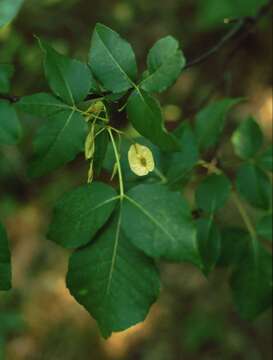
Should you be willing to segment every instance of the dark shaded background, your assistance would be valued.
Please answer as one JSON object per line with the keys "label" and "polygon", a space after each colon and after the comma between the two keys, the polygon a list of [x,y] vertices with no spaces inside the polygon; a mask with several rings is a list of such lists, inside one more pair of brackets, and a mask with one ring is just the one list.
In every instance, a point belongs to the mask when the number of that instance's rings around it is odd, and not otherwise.
{"label": "dark shaded background", "polygon": [[[5,147],[0,150],[0,217],[5,219],[12,240],[15,289],[9,293],[0,295],[0,357],[10,360],[88,360],[237,360],[266,360],[272,358],[271,341],[271,311],[265,314],[252,324],[240,320],[235,311],[226,281],[228,275],[226,270],[217,270],[208,281],[194,267],[183,265],[162,265],[163,291],[160,301],[156,304],[146,322],[124,333],[115,335],[107,342],[101,340],[94,322],[89,316],[69,295],[64,283],[67,261],[67,253],[45,239],[52,204],[65,190],[85,181],[86,167],[81,158],[67,167],[33,183],[27,177],[25,168],[31,152],[30,138],[42,120],[22,116],[25,133],[23,141],[17,148]],[[232,26],[210,20],[212,12],[206,13],[205,1],[151,0],[120,1],[108,0],[27,0],[15,23],[0,30],[0,61],[15,63],[16,69],[12,93],[17,95],[30,94],[47,88],[42,72],[41,54],[33,35],[37,35],[51,42],[59,51],[86,60],[92,30],[96,22],[102,22],[118,31],[132,43],[139,61],[140,69],[144,70],[147,51],[158,38],[170,34],[178,38],[188,59],[193,59],[215,44]],[[248,100],[230,120],[225,137],[229,135],[238,120],[250,113],[256,116],[264,131],[268,142],[272,140],[272,17],[270,13],[247,38],[241,35],[205,63],[185,71],[175,86],[161,97],[169,127],[174,127],[177,122],[192,118],[196,111],[213,99],[226,96],[241,96]],[[228,224],[237,222],[231,206],[224,215]]]}

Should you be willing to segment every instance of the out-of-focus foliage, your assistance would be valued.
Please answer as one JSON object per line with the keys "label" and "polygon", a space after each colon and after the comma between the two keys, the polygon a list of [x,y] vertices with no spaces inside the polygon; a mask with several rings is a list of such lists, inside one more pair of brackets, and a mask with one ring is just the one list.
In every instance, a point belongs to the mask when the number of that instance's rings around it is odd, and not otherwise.
{"label": "out-of-focus foliage", "polygon": [[[47,241],[45,236],[52,204],[66,190],[70,190],[84,179],[87,168],[79,161],[43,179],[30,183],[25,171],[30,158],[30,140],[43,121],[37,114],[32,116],[20,114],[26,132],[19,148],[4,145],[0,149],[0,217],[5,223],[11,239],[14,254],[15,288],[7,298],[1,292],[0,311],[0,348],[7,359],[93,359],[97,360],[128,359],[155,360],[198,359],[271,359],[271,313],[267,312],[252,324],[239,319],[232,306],[230,296],[222,280],[228,276],[225,269],[218,269],[207,282],[200,272],[187,265],[162,265],[163,295],[160,302],[154,308],[146,323],[122,335],[116,335],[106,343],[101,343],[95,326],[87,315],[70,297],[64,285],[67,257],[61,250]],[[15,63],[15,72],[11,89],[7,85],[7,76],[0,76],[0,92],[24,95],[40,91],[47,92],[48,88],[41,73],[42,56],[33,35],[38,35],[49,42],[59,51],[85,61],[91,30],[98,21],[104,23],[117,30],[134,45],[141,70],[146,69],[146,53],[158,39],[172,33],[179,40],[188,59],[193,58],[215,43],[230,26],[224,24],[224,18],[237,18],[243,15],[253,15],[263,1],[238,1],[235,7],[231,1],[218,1],[216,5],[211,1],[136,1],[40,0],[27,0],[17,20],[0,31],[0,63]],[[252,163],[237,171],[243,174],[244,182],[239,188],[243,197],[247,185],[252,198],[246,197],[249,202],[259,206],[260,210],[246,206],[267,249],[272,237],[268,198],[263,186],[259,193],[251,191],[253,183],[266,182],[264,174],[272,168],[272,151],[267,150],[270,139],[272,115],[272,69],[272,32],[269,20],[265,20],[251,37],[241,44],[236,56],[229,58],[229,46],[202,66],[191,69],[184,73],[173,89],[163,95],[164,111],[167,115],[167,126],[170,131],[183,119],[189,119],[210,100],[226,97],[244,97],[249,100],[230,116],[221,139],[224,145],[219,151],[223,165],[233,169],[228,175],[234,179],[239,160],[231,149],[230,138],[237,127],[237,122],[253,113],[265,135],[265,143],[258,149],[258,140],[239,148],[235,145],[236,154]],[[233,205],[228,203],[224,214],[215,216],[214,222],[233,228],[232,232],[221,229],[223,235],[220,263],[229,265],[231,257],[236,264],[245,253],[249,239],[242,228],[242,224]],[[183,128],[178,137],[192,157],[186,157],[188,163],[182,164],[174,157],[170,163],[161,158],[158,162],[162,168],[180,184],[198,161],[197,144],[190,140],[191,128]],[[200,241],[200,249],[203,242],[211,245],[211,252],[203,255],[203,271],[207,274],[215,264],[219,250],[211,240],[217,238],[214,231]],[[237,131],[237,136],[244,137],[253,131],[243,122]],[[232,283],[236,295],[245,291],[241,284]],[[248,273],[248,267],[240,277],[249,276],[255,280],[257,272]],[[185,189],[186,195],[191,202],[194,196],[192,189]],[[117,121],[126,125],[126,119],[120,115]],[[128,171],[128,176],[136,182],[135,176]],[[254,295],[258,294],[253,281]],[[209,150],[206,159],[211,160]]]}

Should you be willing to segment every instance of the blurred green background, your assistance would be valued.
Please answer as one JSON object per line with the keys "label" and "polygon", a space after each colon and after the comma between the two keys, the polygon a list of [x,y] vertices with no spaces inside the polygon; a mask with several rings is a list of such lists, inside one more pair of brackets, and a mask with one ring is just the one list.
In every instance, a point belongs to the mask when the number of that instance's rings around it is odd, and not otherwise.
{"label": "blurred green background", "polygon": [[[228,274],[226,270],[217,270],[208,280],[197,270],[190,266],[162,264],[163,289],[161,299],[154,307],[146,322],[121,334],[114,335],[107,343],[101,339],[94,321],[89,316],[73,299],[66,290],[64,281],[67,265],[67,253],[46,239],[46,231],[53,202],[66,190],[85,181],[87,168],[82,158],[49,176],[31,183],[26,174],[26,164],[31,154],[30,138],[42,120],[21,115],[25,135],[19,147],[1,147],[0,152],[0,218],[6,222],[12,243],[14,274],[14,288],[11,292],[0,295],[0,358],[11,360],[184,360],[266,360],[272,358],[271,339],[272,335],[271,312],[267,312],[252,324],[240,320],[235,311],[226,281]],[[140,69],[144,71],[147,52],[158,38],[170,34],[178,38],[188,60],[193,59],[215,44],[231,27],[222,20],[227,17],[251,16],[266,1],[248,0],[233,1],[225,0],[127,0],[27,0],[14,23],[0,30],[0,62],[13,63],[16,68],[12,92],[17,95],[24,95],[48,89],[42,73],[41,54],[33,34],[50,41],[59,51],[86,60],[92,30],[96,22],[102,22],[118,31],[131,42],[136,52]],[[191,119],[195,112],[212,99],[227,96],[244,97],[248,100],[230,120],[226,135],[230,134],[236,122],[248,114],[253,114],[262,126],[268,142],[272,142],[272,19],[270,15],[261,21],[256,32],[252,32],[247,38],[236,39],[205,63],[185,71],[175,86],[161,97],[169,129],[183,119]],[[232,208],[225,213],[227,225],[236,222]]]}

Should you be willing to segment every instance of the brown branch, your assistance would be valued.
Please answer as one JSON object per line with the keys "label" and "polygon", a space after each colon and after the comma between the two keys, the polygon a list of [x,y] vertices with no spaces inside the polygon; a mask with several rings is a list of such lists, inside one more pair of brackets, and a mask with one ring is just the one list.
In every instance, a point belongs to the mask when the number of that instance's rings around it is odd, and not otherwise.
{"label": "brown branch", "polygon": [[[188,69],[194,66],[197,66],[207,61],[211,57],[216,54],[220,51],[229,43],[234,39],[242,35],[243,39],[247,38],[251,32],[257,25],[260,21],[262,19],[270,13],[272,9],[273,5],[273,0],[270,0],[267,4],[260,9],[256,16],[252,17],[246,17],[242,19],[237,21],[234,27],[224,35],[222,39],[218,43],[195,59],[188,62],[184,69]],[[19,96],[10,95],[2,94],[0,92],[0,99],[10,101],[11,103],[15,103],[20,100]],[[93,98],[93,95],[91,95],[86,98],[89,100]]]}
{"label": "brown branch", "polygon": [[272,9],[273,5],[273,1],[270,0],[267,4],[260,9],[256,16],[252,17],[246,17],[242,19],[237,21],[234,27],[229,31],[227,33],[223,38],[221,38],[219,42],[211,48],[205,52],[195,59],[189,61],[184,69],[187,69],[201,64],[207,61],[211,57],[216,54],[220,51],[229,43],[234,39],[244,33],[244,38],[249,36],[251,32],[257,25],[260,21],[262,19],[270,13]]}

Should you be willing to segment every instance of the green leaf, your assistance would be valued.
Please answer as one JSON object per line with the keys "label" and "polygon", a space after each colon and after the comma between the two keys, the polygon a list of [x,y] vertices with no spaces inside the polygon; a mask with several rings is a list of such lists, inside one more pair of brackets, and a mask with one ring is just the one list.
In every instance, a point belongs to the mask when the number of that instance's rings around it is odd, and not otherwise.
{"label": "green leaf", "polygon": [[27,113],[41,117],[46,119],[59,112],[66,110],[73,110],[69,105],[65,104],[54,96],[50,94],[46,93],[39,93],[34,95],[22,97],[19,102],[16,103],[16,108]]}
{"label": "green leaf", "polygon": [[103,131],[98,135],[96,136],[95,145],[94,164],[94,172],[96,176],[99,176],[101,172],[103,165],[105,157],[106,157],[107,149],[109,142],[109,137],[107,131]]}
{"label": "green leaf", "polygon": [[148,92],[160,92],[164,91],[172,85],[175,84],[174,83],[180,75],[182,70],[185,65],[186,61],[182,51],[179,50],[179,44],[177,40],[170,36],[168,36],[158,41],[150,51],[148,57],[148,66],[149,74],[141,84],[141,88]]}
{"label": "green leaf", "polygon": [[19,11],[21,6],[22,6],[24,0],[1,0],[0,3],[0,28],[8,23],[13,20]]}
{"label": "green leaf", "polygon": [[204,179],[198,187],[196,193],[196,202],[198,207],[208,213],[213,213],[223,207],[224,207],[227,200],[231,192],[232,187],[231,183],[228,178],[224,175],[210,175]]}
{"label": "green leaf", "polygon": [[249,236],[246,231],[239,228],[226,228],[221,231],[221,254],[218,261],[218,266],[232,266],[240,263],[244,256],[248,248],[249,244]]}
{"label": "green leaf", "polygon": [[143,91],[138,90],[133,92],[128,101],[127,110],[129,119],[136,130],[143,136],[159,147],[164,151],[168,152],[173,151],[179,151],[179,145],[177,140],[172,134],[168,133],[164,126],[164,121],[162,112],[160,106],[159,102],[153,97],[147,93]]}
{"label": "green leaf", "polygon": [[12,65],[6,64],[0,64],[0,92],[4,94],[6,94],[10,92],[10,81],[14,73],[14,68]]}
{"label": "green leaf", "polygon": [[219,258],[221,251],[221,237],[220,232],[216,224],[214,223],[213,218],[208,219],[199,219],[197,222],[197,236],[198,244],[201,260],[201,269],[207,277],[212,270],[213,270]]}
{"label": "green leaf", "polygon": [[259,165],[262,169],[266,171],[273,172],[273,147],[271,146],[266,150],[258,157],[257,161],[257,165]]}
{"label": "green leaf", "polygon": [[267,240],[272,241],[272,229],[273,225],[272,220],[272,213],[269,215],[267,215],[261,218],[257,225],[257,234],[263,238]]}
{"label": "green leaf", "polygon": [[226,99],[212,103],[197,114],[196,118],[195,127],[195,131],[199,145],[201,150],[207,150],[210,148],[215,146],[219,140],[225,126],[226,118],[229,111],[242,100],[240,99],[232,99],[226,98]]}
{"label": "green leaf", "polygon": [[72,106],[84,100],[92,87],[93,81],[91,72],[87,65],[77,60],[69,58],[59,53],[48,44],[46,42],[39,40],[40,46],[44,53],[44,67],[46,76],[50,87],[55,94],[68,104]]}
{"label": "green leaf", "polygon": [[13,107],[9,102],[4,100],[0,100],[0,144],[5,144],[9,145],[17,143],[21,135],[21,127],[19,122],[17,116],[16,112]]}
{"label": "green leaf", "polygon": [[169,184],[174,184],[185,179],[190,173],[199,160],[199,153],[197,143],[193,132],[191,128],[188,123],[183,123],[179,130],[179,135],[177,130],[176,134],[179,140],[180,146],[180,151],[172,154],[168,156],[167,162],[168,166],[167,173],[167,177],[169,181]]}
{"label": "green leaf", "polygon": [[152,304],[154,303],[159,295],[160,287],[159,275],[153,261],[131,245],[122,232],[120,228],[120,219],[114,220],[110,226],[101,234],[95,242],[84,248],[77,251],[71,256],[67,281],[68,288],[77,301],[85,307],[88,311],[97,321],[101,330],[102,335],[107,339],[114,332],[122,331],[140,322],[144,321]]}
{"label": "green leaf", "polygon": [[88,244],[104,224],[106,223],[114,209],[118,198],[116,191],[111,187],[102,183],[97,183],[95,182],[90,185],[82,186],[64,195],[62,199],[57,203],[54,210],[52,222],[50,226],[48,237],[49,239],[66,248],[76,248]]}
{"label": "green leaf", "polygon": [[190,209],[180,193],[171,192],[166,186],[158,185],[139,185],[129,191],[123,206],[122,228],[128,238],[136,247],[145,252],[149,256],[164,259],[170,261],[186,261],[195,264],[199,264],[199,255],[196,234],[196,229],[192,219]]}
{"label": "green leaf", "polygon": [[260,149],[262,145],[263,141],[263,134],[261,129],[257,122],[253,118],[249,118],[242,122],[238,128],[234,133],[232,137],[232,142],[236,153],[240,158],[245,159],[249,159],[255,156],[255,155]]}
{"label": "green leaf", "polygon": [[73,160],[83,149],[87,128],[86,122],[79,112],[72,110],[67,110],[54,114],[38,132],[34,141],[34,158],[29,169],[29,175],[32,177],[38,177],[46,174]]}
{"label": "green leaf", "polygon": [[115,93],[119,93],[132,88],[137,77],[137,66],[134,52],[130,44],[119,36],[119,34],[102,24],[97,24],[94,31],[91,43],[91,47],[89,55],[89,64],[96,78],[100,81],[104,88]]}
{"label": "green leaf", "polygon": [[[272,306],[272,257],[258,242],[253,246],[249,246],[248,250],[243,257],[234,270],[231,280],[231,284],[234,300],[239,313],[244,319],[251,320],[255,318],[270,307]],[[248,243],[251,243],[250,238]]]}
{"label": "green leaf", "polygon": [[9,248],[8,239],[5,229],[0,222],[0,291],[7,290],[11,289],[11,256]]}
{"label": "green leaf", "polygon": [[237,178],[236,182],[237,188],[239,192],[252,206],[263,209],[268,210],[271,206],[272,191],[271,186],[269,179],[265,173],[256,166],[249,163],[244,163],[239,169],[237,173]]}

